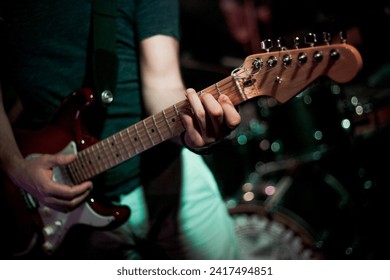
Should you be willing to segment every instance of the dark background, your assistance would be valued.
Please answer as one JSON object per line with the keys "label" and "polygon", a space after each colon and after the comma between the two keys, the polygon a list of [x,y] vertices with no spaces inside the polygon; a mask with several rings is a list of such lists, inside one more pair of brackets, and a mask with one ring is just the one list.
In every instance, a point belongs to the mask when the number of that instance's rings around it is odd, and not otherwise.
{"label": "dark background", "polygon": [[[316,245],[326,259],[390,259],[390,252],[388,223],[390,186],[389,173],[389,138],[390,62],[387,54],[390,26],[389,21],[390,7],[386,1],[371,1],[358,4],[354,1],[222,0],[182,0],[182,65],[184,78],[187,86],[200,90],[230,75],[231,71],[242,63],[246,56],[263,51],[260,46],[261,40],[283,38],[288,49],[294,47],[293,38],[297,36],[301,39],[310,32],[318,35],[320,46],[322,32],[330,32],[333,44],[341,42],[339,32],[346,34],[347,42],[357,47],[363,58],[363,69],[350,83],[339,85],[325,77],[317,81],[298,96],[281,105],[277,105],[261,98],[239,105],[243,123],[211,155],[205,156],[205,160],[210,164],[220,184],[221,192],[228,203],[235,205],[263,205],[267,198],[264,186],[270,182],[277,184],[282,178],[292,178],[287,191],[279,197],[273,212],[287,211],[291,220],[308,228],[314,233]],[[249,201],[243,199],[249,183],[255,197]],[[319,130],[323,136],[321,140],[315,140],[311,134]],[[350,120],[350,128],[343,128],[340,123],[344,120]],[[237,30],[246,31],[247,37],[240,36]],[[356,113],[357,108],[364,108],[361,116]],[[308,47],[301,43],[298,47]],[[276,149],[270,144],[276,144]]]}
{"label": "dark background", "polygon": [[[284,225],[284,232],[294,232],[316,257],[328,259],[390,259],[389,226],[390,168],[390,58],[388,54],[390,29],[390,6],[388,1],[376,0],[359,3],[355,1],[263,0],[181,0],[181,17],[182,34],[181,56],[183,75],[186,85],[200,90],[230,75],[231,71],[240,65],[248,55],[264,52],[261,47],[261,40],[283,38],[287,48],[294,48],[293,37],[303,38],[310,33],[316,33],[321,45],[321,32],[329,32],[332,36],[332,43],[340,43],[339,31],[346,31],[347,42],[357,47],[363,58],[363,69],[350,83],[339,85],[326,78],[321,78],[295,97],[281,105],[264,98],[253,99],[239,106],[242,122],[213,153],[204,157],[216,176],[221,192],[232,215],[236,220],[237,215],[257,216],[270,225]],[[292,242],[272,237],[260,253],[251,251],[251,246],[269,233],[265,227],[252,227],[247,223],[247,227],[237,232],[244,241],[242,251],[248,251],[249,258],[307,258],[303,251],[287,257],[280,252],[272,253],[274,249],[297,251]],[[6,207],[1,203],[2,217],[5,222],[8,218]],[[343,120],[349,120],[351,125],[348,129],[340,126]],[[323,134],[321,139],[314,139],[315,132]],[[269,186],[273,186],[276,191],[270,196]],[[299,48],[307,47],[300,39]],[[360,108],[364,111],[359,115],[355,112]]]}

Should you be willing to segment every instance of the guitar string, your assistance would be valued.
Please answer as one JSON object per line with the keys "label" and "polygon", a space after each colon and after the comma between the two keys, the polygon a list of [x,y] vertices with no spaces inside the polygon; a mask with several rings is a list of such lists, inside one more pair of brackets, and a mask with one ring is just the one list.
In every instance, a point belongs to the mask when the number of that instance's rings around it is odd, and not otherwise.
{"label": "guitar string", "polygon": [[[112,139],[110,138],[116,136],[114,135],[104,140],[103,139],[102,148],[97,147],[105,153],[104,160],[98,160],[98,162],[109,162],[111,166],[116,164],[121,161],[117,160],[112,156],[113,152],[111,148],[104,144]],[[102,169],[101,165],[93,170],[85,170],[84,165],[85,164],[75,163],[79,166],[76,169],[77,181],[82,181],[82,179],[87,179],[87,177],[91,177],[94,173],[98,173],[100,168]],[[176,135],[168,135],[166,132],[167,125],[162,126],[161,123],[165,124],[166,123],[164,119],[158,118],[156,122],[156,126],[162,128],[160,130],[162,134],[167,135],[166,137],[167,139],[172,137]],[[112,146],[115,146],[117,150],[117,154],[129,153],[128,148],[124,147],[129,146],[129,142],[133,144],[135,143],[129,138],[123,144],[123,148],[118,148],[117,144]],[[79,152],[80,161],[83,161],[83,158],[90,156],[91,149],[86,149]],[[139,140],[138,142],[145,143],[145,138],[149,138],[147,126],[144,129],[146,133],[142,133],[142,135],[138,136]],[[133,156],[138,153],[134,150],[130,152]],[[146,150],[145,147],[141,147],[138,152]],[[166,112],[173,111],[170,107],[164,111]],[[175,113],[174,117],[179,119],[179,115]],[[85,175],[83,176],[78,173],[84,171]],[[222,84],[228,84],[231,89],[230,82]],[[126,130],[128,131],[135,126],[131,127]],[[174,134],[180,133],[183,129],[181,130]],[[186,106],[179,106],[185,109]],[[182,104],[187,105],[186,102]],[[157,138],[156,141],[160,142]],[[88,163],[87,166],[91,166]]]}
{"label": "guitar string", "polygon": [[[221,94],[228,94],[237,89],[236,84],[231,82],[241,78],[243,80],[255,75],[261,77],[278,68],[273,67],[264,71],[260,68],[255,74],[250,73],[249,70],[241,66],[236,73],[236,78],[232,75],[227,77],[216,83],[198,92],[198,94],[206,93],[210,93],[216,98]],[[155,145],[153,142],[151,146],[143,147],[138,152],[135,150],[129,152],[129,144],[135,144],[129,137],[125,137],[128,139],[124,141],[118,141],[114,140],[115,143],[116,155],[123,155],[124,152],[133,156]],[[146,118],[140,122],[131,126],[136,128],[137,124],[143,123],[143,133],[137,137],[143,146],[145,143],[145,139],[154,142],[145,124]],[[106,148],[103,144],[103,151],[108,152],[105,157],[110,163],[110,165],[115,165],[124,160],[125,160],[131,157],[126,157],[119,161],[112,157],[112,148]],[[82,158],[91,154],[91,149],[85,149],[78,154]],[[167,126],[160,125],[161,122],[165,123],[165,121],[158,118],[154,125],[158,128],[166,128]],[[90,170],[89,168],[87,177],[93,176],[93,173],[100,172],[97,170]],[[115,134],[104,140],[112,139],[111,137],[115,138],[117,134]],[[98,168],[101,170],[105,170],[106,166]],[[118,147],[118,143],[122,144],[122,148]],[[245,75],[245,77],[240,77],[241,73]],[[87,166],[91,166],[89,158],[89,160]],[[162,134],[166,133],[162,130],[160,130]],[[105,162],[104,160],[100,160],[97,162]],[[285,68],[289,68],[291,66],[284,66]],[[155,139],[158,143],[162,142]],[[279,53],[279,57],[283,54]],[[175,116],[180,118],[178,114]],[[83,167],[82,163],[79,167]],[[171,137],[176,135],[171,135]],[[131,129],[129,128],[125,130]]]}
{"label": "guitar string", "polygon": [[[217,83],[199,92],[203,93],[206,92],[210,93],[215,96],[215,92],[218,87],[217,96],[222,92],[224,94],[228,94],[232,92],[237,90],[237,86],[231,81],[238,79],[244,79],[248,77],[253,76],[245,68],[241,67],[236,73],[238,75],[245,74],[245,78],[239,77],[234,77],[230,76],[224,79]],[[104,154],[109,155],[105,157],[109,162],[112,166],[117,164],[121,162],[112,157],[113,152],[111,148],[107,148],[103,142],[103,152],[109,152]],[[78,180],[86,179],[91,177],[98,174],[99,170],[95,168],[92,170],[85,170],[84,166],[82,163],[77,170],[83,170],[87,173]],[[128,148],[125,147],[121,149],[117,145],[113,145],[117,150],[117,154],[121,155],[125,151],[129,154]],[[146,126],[145,129],[148,134],[144,134],[138,136],[140,142],[145,144],[145,138],[149,137]],[[87,156],[91,149],[87,149],[86,152],[81,151],[80,158],[83,159],[85,154]],[[129,142],[127,140],[122,146],[128,146]],[[110,136],[105,142],[112,139]],[[142,151],[146,150],[146,148],[142,147]],[[135,150],[131,154],[135,155]],[[133,126],[136,128],[136,125],[140,123],[138,123]],[[115,135],[111,136],[115,138]],[[99,169],[103,169],[100,166]],[[267,70],[264,74],[268,72]],[[260,73],[255,73],[258,75]],[[270,69],[269,71],[274,70]],[[178,115],[175,117],[179,117]],[[175,135],[171,135],[172,137]],[[134,142],[130,140],[130,142]]]}
{"label": "guitar string", "polygon": [[[102,145],[103,149],[99,149],[104,151],[106,156],[105,157],[110,163],[110,165],[114,165],[124,160],[123,154],[125,153],[133,155],[153,146],[154,144],[150,142],[150,140],[149,135],[145,135],[148,133],[147,126],[142,127],[142,134],[141,129],[139,130],[140,134],[140,137],[138,137],[139,142],[144,141],[142,142],[146,143],[145,139],[149,139],[150,145],[145,144],[147,147],[141,146],[136,152],[135,150],[129,151],[129,145],[134,143],[133,139],[127,137],[121,141],[114,138],[118,135],[118,133],[102,141],[107,142],[111,142],[116,145]],[[162,134],[166,135],[166,139],[170,138],[174,135],[169,135],[167,132],[166,126],[162,126],[163,130],[160,130]],[[90,149],[87,149],[80,152],[79,156],[90,156]],[[122,155],[122,159],[118,161],[118,156],[113,156],[113,154]],[[160,142],[161,138],[154,138],[156,142]],[[93,169],[92,173],[96,173],[96,169],[101,169],[101,167]],[[111,148],[115,146],[116,152]],[[125,131],[118,132],[122,134]],[[176,117],[178,115],[173,115]],[[160,121],[161,122],[165,123],[166,122]],[[108,162],[104,160],[103,162]]]}
{"label": "guitar string", "polygon": [[[115,165],[119,163],[124,160],[119,160],[115,159],[112,155],[113,153],[117,155],[117,157],[125,152],[129,154],[129,150],[124,146],[128,146],[129,142],[134,142],[130,141],[122,142],[123,148],[119,148],[118,144],[112,145],[116,149],[116,153],[110,148],[108,148],[103,144],[108,141],[112,138],[106,140],[102,145],[104,151],[106,155],[110,155],[105,157],[107,159],[111,166]],[[221,92],[228,95],[227,91],[237,90],[235,85],[232,85],[232,77],[227,77],[229,78],[227,82],[223,80],[219,82],[218,89],[219,89],[218,94]],[[87,177],[92,177],[96,174],[97,175],[102,168],[100,165],[97,169],[96,166],[92,171],[89,167],[86,171],[85,168],[85,163],[83,164],[81,163],[78,170],[80,171],[84,171],[85,175],[78,179],[79,180],[87,179]],[[153,139],[149,135],[147,127],[145,127],[146,134],[142,133],[142,135],[138,135],[139,142],[145,143],[145,138]],[[217,87],[216,84],[203,90],[202,93],[212,91],[212,95],[216,91],[212,87]],[[90,153],[90,149],[86,149],[88,150],[84,154],[82,151],[80,157],[83,162],[84,155],[88,156],[88,153]],[[241,72],[248,72],[244,68]],[[142,151],[146,150],[146,147],[142,147]],[[131,151],[134,156],[136,151]],[[225,84],[229,87],[224,88]],[[118,142],[114,139],[113,143]],[[151,143],[151,147],[155,144]],[[87,164],[87,166],[91,166],[91,164]],[[136,125],[135,123],[134,127],[137,128]],[[248,76],[250,76],[246,73],[244,73]],[[115,135],[111,137],[115,138]],[[233,80],[235,79],[233,76]]]}

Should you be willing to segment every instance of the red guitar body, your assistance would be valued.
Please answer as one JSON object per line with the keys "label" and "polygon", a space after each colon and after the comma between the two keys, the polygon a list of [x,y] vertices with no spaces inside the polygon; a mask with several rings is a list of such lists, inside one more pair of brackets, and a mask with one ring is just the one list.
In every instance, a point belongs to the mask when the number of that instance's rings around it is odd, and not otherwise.
{"label": "red guitar body", "polygon": [[[71,212],[63,213],[38,204],[30,195],[13,184],[9,179],[5,177],[5,196],[8,204],[12,204],[9,220],[13,223],[11,231],[14,242],[11,246],[15,257],[28,257],[29,253],[41,251],[46,254],[50,254],[58,249],[69,230],[76,225],[86,225],[104,229],[115,227],[126,221],[130,215],[130,209],[126,206],[114,206],[95,197],[101,197],[96,190],[99,182],[94,183],[94,191],[83,204]],[[98,142],[96,138],[92,136],[84,125],[83,120],[94,113],[99,107],[91,90],[83,88],[70,95],[64,102],[52,121],[42,129],[32,131],[24,129],[16,130],[15,135],[19,147],[23,155],[27,158],[43,154],[76,153]],[[76,184],[68,177],[61,174],[65,169],[60,170],[53,170],[53,179],[69,185]]]}

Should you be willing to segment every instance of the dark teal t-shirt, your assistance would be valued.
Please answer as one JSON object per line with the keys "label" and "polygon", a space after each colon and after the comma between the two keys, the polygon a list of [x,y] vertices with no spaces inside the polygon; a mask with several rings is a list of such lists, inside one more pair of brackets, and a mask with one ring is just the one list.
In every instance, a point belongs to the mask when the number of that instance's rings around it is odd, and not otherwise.
{"label": "dark teal t-shirt", "polygon": [[[4,42],[7,44],[3,64],[7,76],[0,79],[6,82],[11,82],[22,100],[27,118],[33,125],[46,123],[53,115],[64,98],[76,89],[82,87],[88,79],[90,31],[91,19],[91,0],[38,0],[34,1],[26,0],[10,0],[2,3],[0,8],[4,11],[5,29]],[[177,0],[117,0],[117,53],[119,60],[117,91],[113,102],[108,108],[108,116],[105,122],[100,138],[103,139],[123,129],[144,118],[140,88],[138,44],[142,39],[158,34],[179,37],[179,5]],[[118,189],[129,191],[139,184],[140,158],[137,156],[106,172],[103,177],[107,191],[111,193],[117,193]]]}

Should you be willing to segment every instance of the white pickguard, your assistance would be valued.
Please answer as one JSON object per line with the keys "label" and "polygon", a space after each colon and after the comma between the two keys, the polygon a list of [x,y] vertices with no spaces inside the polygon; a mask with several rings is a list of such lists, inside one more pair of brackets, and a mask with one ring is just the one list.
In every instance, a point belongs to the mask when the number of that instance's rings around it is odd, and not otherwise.
{"label": "white pickguard", "polygon": [[[95,212],[87,201],[71,211],[66,213],[58,211],[43,205],[38,205],[38,210],[43,223],[42,232],[44,240],[42,247],[45,252],[49,254],[55,251],[59,247],[67,233],[74,225],[80,224],[89,225],[95,227],[105,227],[116,219],[112,216],[103,216]],[[64,173],[60,167],[53,167],[53,180],[68,185],[73,185],[72,181],[65,172]],[[72,140],[59,154],[76,154],[77,152],[76,145]],[[32,154],[26,158],[36,157],[40,154]],[[31,200],[31,195],[27,194]]]}

